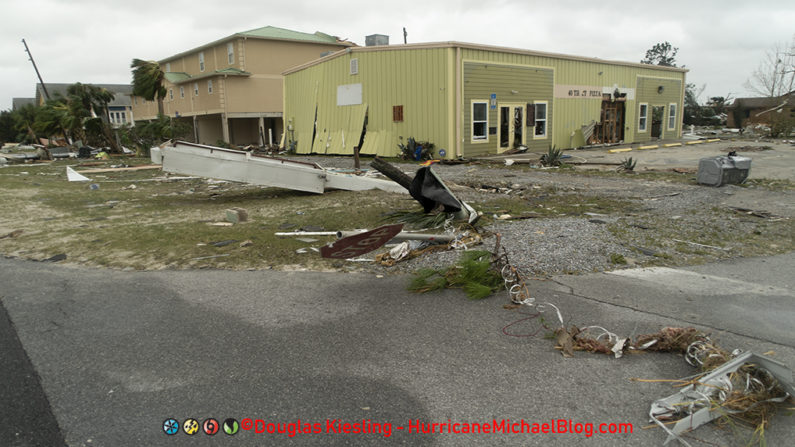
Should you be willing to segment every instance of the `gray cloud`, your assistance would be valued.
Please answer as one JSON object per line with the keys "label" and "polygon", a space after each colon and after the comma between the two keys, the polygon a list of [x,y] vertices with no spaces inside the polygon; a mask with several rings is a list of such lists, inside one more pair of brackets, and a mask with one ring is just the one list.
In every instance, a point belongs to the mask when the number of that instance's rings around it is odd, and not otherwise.
{"label": "gray cloud", "polygon": [[159,59],[241,31],[271,25],[307,32],[322,31],[363,44],[365,35],[376,33],[389,34],[393,43],[402,43],[402,27],[407,27],[409,43],[453,40],[638,62],[653,44],[666,40],[679,47],[678,62],[689,67],[688,81],[708,85],[704,96],[745,94],[743,85],[770,46],[792,39],[795,8],[791,1],[624,1],[606,0],[599,2],[564,0],[552,2],[505,0],[464,0],[440,2],[409,0],[386,3],[363,1],[321,2],[305,0],[286,2],[245,0],[225,3],[178,0],[137,0],[133,2],[116,0],[14,0],[4,3],[0,47],[3,62],[0,66],[0,109],[10,109],[11,97],[32,97],[37,80],[20,41],[26,37],[46,82],[130,83],[129,65],[132,58]]}

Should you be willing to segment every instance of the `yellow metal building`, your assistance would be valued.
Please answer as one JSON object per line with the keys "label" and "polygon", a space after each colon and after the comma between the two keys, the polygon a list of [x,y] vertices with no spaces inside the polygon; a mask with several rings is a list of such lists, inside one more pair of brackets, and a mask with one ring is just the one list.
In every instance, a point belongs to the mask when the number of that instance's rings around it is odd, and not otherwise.
{"label": "yellow metal building", "polygon": [[451,158],[498,154],[522,145],[535,149],[579,147],[591,143],[640,142],[681,137],[685,69],[454,42],[348,48],[284,72],[284,144],[294,144],[298,153],[351,154],[356,146],[364,154],[399,155],[398,143],[409,138],[434,143],[437,157]]}

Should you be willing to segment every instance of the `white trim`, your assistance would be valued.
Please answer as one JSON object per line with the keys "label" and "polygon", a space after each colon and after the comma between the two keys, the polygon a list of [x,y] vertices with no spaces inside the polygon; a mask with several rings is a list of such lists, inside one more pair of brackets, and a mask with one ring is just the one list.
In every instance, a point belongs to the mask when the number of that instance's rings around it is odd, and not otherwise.
{"label": "white trim", "polygon": [[358,65],[359,59],[357,58],[352,58],[349,63],[350,73],[350,75],[357,75],[359,72],[359,63]]}
{"label": "white trim", "polygon": [[[678,110],[678,103],[669,103],[667,112],[666,117],[667,119],[666,130],[671,130],[671,131],[676,129],[676,121]],[[673,126],[671,126],[672,120],[673,122]]]}
{"label": "white trim", "polygon": [[212,79],[209,79],[207,82],[208,94],[213,94],[213,83]]}
{"label": "white trim", "polygon": [[202,51],[203,52],[199,52],[198,56],[199,60],[199,70],[200,72],[204,72],[205,70],[205,61],[204,52]]}
{"label": "white trim", "polygon": [[234,63],[234,42],[230,42],[228,43],[227,44],[227,60],[229,65],[235,64]]}
{"label": "white trim", "polygon": [[174,97],[173,90],[173,88],[169,88],[169,100],[172,101],[173,101]]}
{"label": "white trim", "polygon": [[[638,116],[638,133],[644,133],[648,132],[648,121],[649,103],[639,103]],[[645,105],[645,114],[640,113]],[[644,120],[642,129],[640,124],[642,118]]]}
{"label": "white trim", "polygon": [[199,87],[198,82],[195,82],[194,85],[194,96],[199,96]]}
{"label": "white trim", "polygon": [[184,88],[184,86],[180,86],[180,98],[183,99],[184,99],[185,95]]}
{"label": "white trim", "polygon": [[[489,142],[489,100],[478,100],[472,99],[470,107],[470,142],[476,144]],[[483,104],[485,108],[486,117],[484,130],[485,136],[476,138],[474,133],[475,125],[474,112],[474,108],[475,104]],[[484,122],[481,120],[476,121],[479,123]]]}
{"label": "white trim", "polygon": [[[536,101],[534,99],[533,104],[534,104],[533,137],[534,140],[539,139],[547,139],[549,134],[549,122],[548,105],[548,101],[545,100],[541,101],[540,100]],[[544,132],[541,136],[536,134],[536,123],[539,121],[544,121]],[[539,120],[537,119],[538,113],[538,109],[537,105],[541,105],[539,104],[544,104],[544,120]]]}

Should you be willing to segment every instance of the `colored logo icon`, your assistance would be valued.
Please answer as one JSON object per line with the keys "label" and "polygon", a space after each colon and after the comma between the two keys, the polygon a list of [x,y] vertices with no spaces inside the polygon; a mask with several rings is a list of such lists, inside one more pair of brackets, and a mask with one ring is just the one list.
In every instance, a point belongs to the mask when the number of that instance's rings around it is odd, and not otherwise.
{"label": "colored logo icon", "polygon": [[204,421],[202,426],[204,433],[211,436],[216,434],[219,430],[219,424],[217,420],[213,418],[209,418]]}
{"label": "colored logo icon", "polygon": [[190,418],[185,420],[183,424],[183,431],[188,435],[193,435],[198,432],[199,428],[199,423],[195,418]]}
{"label": "colored logo icon", "polygon": [[226,434],[231,436],[236,434],[239,430],[240,426],[237,420],[233,418],[229,418],[224,421],[223,428]]}
{"label": "colored logo icon", "polygon": [[163,429],[166,435],[175,435],[179,430],[179,423],[175,418],[170,418],[165,420],[163,424]]}

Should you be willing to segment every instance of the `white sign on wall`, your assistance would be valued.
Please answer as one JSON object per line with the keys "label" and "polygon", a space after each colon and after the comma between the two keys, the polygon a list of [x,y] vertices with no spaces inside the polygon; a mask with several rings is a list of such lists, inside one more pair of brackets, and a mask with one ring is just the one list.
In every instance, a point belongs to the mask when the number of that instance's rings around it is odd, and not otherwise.
{"label": "white sign on wall", "polygon": [[337,89],[337,106],[358,105],[362,104],[362,84],[360,83],[355,84],[339,85]]}
{"label": "white sign on wall", "polygon": [[635,96],[635,88],[620,88],[616,86],[611,87],[579,85],[556,85],[554,88],[554,94],[555,98],[586,99],[591,99],[602,100],[604,94],[613,95],[617,89],[620,94],[626,95],[626,100],[634,100]]}

